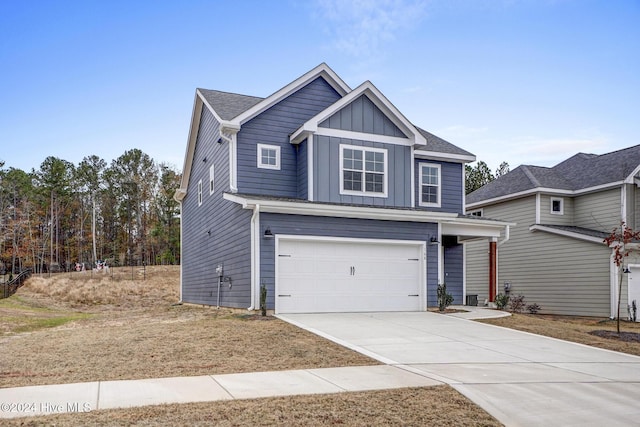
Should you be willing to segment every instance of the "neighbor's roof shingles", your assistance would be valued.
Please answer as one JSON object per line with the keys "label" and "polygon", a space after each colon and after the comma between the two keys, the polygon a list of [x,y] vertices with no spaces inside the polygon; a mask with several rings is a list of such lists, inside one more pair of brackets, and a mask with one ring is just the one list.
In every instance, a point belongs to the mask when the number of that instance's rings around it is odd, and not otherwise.
{"label": "neighbor's roof shingles", "polygon": [[466,204],[472,204],[537,188],[542,188],[573,191],[621,181],[627,178],[640,164],[640,144],[628,148],[601,155],[579,153],[551,168],[527,165],[523,165],[489,183],[466,196]]}

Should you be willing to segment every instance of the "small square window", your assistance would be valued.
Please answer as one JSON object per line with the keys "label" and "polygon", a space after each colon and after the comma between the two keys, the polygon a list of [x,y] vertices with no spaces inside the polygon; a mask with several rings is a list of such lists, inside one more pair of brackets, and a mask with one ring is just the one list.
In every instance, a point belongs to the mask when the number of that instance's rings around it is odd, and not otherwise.
{"label": "small square window", "polygon": [[257,144],[257,167],[267,169],[280,170],[280,147],[278,146],[262,144]]}
{"label": "small square window", "polygon": [[563,199],[561,198],[552,198],[550,199],[551,207],[551,214],[562,215],[563,215]]}

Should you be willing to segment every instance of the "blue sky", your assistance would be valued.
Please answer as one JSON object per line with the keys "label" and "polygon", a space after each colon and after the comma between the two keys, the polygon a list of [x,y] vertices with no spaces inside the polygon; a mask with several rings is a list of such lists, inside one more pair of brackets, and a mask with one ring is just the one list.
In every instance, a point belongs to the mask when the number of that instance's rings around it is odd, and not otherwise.
{"label": "blue sky", "polygon": [[551,166],[580,151],[599,154],[640,144],[640,1],[540,0],[360,0],[156,1],[79,0],[0,0],[0,157],[7,167],[35,170],[50,155],[76,163],[95,153],[109,162],[127,150],[138,147],[159,162],[166,162],[181,170],[196,86],[265,97],[324,61],[353,88],[369,79],[414,123],[475,154],[494,170],[504,160],[513,168],[521,164]]}

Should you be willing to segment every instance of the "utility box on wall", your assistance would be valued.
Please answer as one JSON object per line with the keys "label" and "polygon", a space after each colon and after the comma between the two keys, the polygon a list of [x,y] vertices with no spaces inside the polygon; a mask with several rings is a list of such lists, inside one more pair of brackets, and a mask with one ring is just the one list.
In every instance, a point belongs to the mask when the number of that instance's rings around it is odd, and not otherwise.
{"label": "utility box on wall", "polygon": [[478,295],[476,294],[472,294],[474,295],[466,295],[466,305],[469,306],[477,306],[478,304]]}

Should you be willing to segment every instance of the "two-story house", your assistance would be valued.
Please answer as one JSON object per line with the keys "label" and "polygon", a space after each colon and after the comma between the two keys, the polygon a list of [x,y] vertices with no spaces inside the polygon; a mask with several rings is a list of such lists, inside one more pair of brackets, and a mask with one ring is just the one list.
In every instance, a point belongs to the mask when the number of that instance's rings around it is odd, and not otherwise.
{"label": "two-story house", "polygon": [[374,85],[367,81],[352,90],[327,64],[322,64],[265,98],[197,88],[196,92],[181,185],[175,197],[181,202],[182,232],[181,301],[192,303],[254,309],[259,307],[261,285],[267,288],[267,307],[278,312],[419,311],[435,305],[437,284],[445,282],[458,305],[464,302],[464,258],[462,240],[470,238],[497,238],[506,224],[502,222],[464,216],[464,164],[475,159],[473,155],[413,125]]}
{"label": "two-story house", "polygon": [[[541,313],[611,317],[617,316],[617,302],[620,274],[612,259],[612,249],[604,243],[604,238],[623,222],[636,230],[640,225],[639,209],[640,201],[640,145],[601,155],[579,153],[553,167],[521,166],[466,196],[466,207],[469,214],[499,218],[518,224],[510,229],[509,240],[499,247],[497,261],[498,287],[494,291],[504,293],[505,282],[513,295],[525,295],[525,301],[539,304]],[[480,299],[492,299],[491,290],[486,280],[487,254],[483,242],[467,242],[465,246],[466,262],[466,283],[468,292],[478,294]],[[640,305],[640,259],[635,251],[623,266],[631,273],[622,275],[623,280],[621,317],[627,317],[627,305],[636,300]]]}

